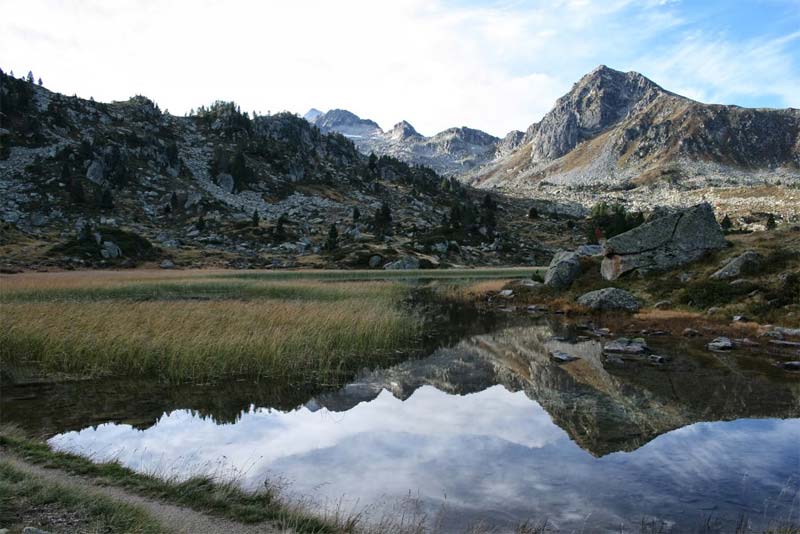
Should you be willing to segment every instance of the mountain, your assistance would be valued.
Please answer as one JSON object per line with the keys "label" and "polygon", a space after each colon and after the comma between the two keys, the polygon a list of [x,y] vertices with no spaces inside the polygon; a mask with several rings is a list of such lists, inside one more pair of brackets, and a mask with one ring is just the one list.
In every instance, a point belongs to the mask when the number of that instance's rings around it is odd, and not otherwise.
{"label": "mountain", "polygon": [[395,157],[408,163],[427,166],[445,176],[451,176],[461,174],[493,160],[502,140],[481,131],[465,127],[451,128],[430,137],[420,135],[411,124],[405,121],[398,122],[389,131],[383,131],[376,122],[362,118],[346,110],[335,109],[323,114],[309,118],[309,122],[316,125],[324,133],[337,132],[352,140],[359,149],[366,154],[387,155]]}
{"label": "mountain", "polygon": [[303,117],[306,121],[312,122],[316,120],[321,114],[322,116],[322,112],[315,108],[311,108]]}
{"label": "mountain", "polygon": [[[364,132],[380,128],[343,110],[317,116],[320,129],[290,112],[251,118],[231,102],[217,102],[183,118],[162,112],[155,103],[141,95],[122,102],[103,103],[60,94],[0,72],[0,251],[0,269],[103,266],[122,267],[166,261],[182,266],[261,267],[298,266],[379,268],[401,258],[430,267],[442,264],[537,264],[548,261],[553,250],[525,219],[528,204],[502,201],[481,207],[485,194],[421,166],[412,166],[388,155],[372,159],[358,151],[351,139],[337,133],[323,133],[333,126]],[[337,226],[338,237],[335,251],[326,246],[331,225]],[[403,139],[418,136],[410,126],[399,126],[394,133]],[[551,232],[555,245],[565,238],[557,232]],[[452,208],[459,217],[442,219]],[[494,216],[496,208],[504,210],[504,217]]]}
{"label": "mountain", "polygon": [[668,91],[639,73],[617,71],[601,65],[581,78],[566,95],[562,96],[540,122],[532,124],[523,135],[513,132],[507,136],[494,161],[471,173],[464,179],[484,187],[495,187],[519,194],[529,194],[532,190],[549,186],[585,187],[590,186],[633,188],[644,186],[735,183],[800,181],[800,109],[755,109],[701,103]]}

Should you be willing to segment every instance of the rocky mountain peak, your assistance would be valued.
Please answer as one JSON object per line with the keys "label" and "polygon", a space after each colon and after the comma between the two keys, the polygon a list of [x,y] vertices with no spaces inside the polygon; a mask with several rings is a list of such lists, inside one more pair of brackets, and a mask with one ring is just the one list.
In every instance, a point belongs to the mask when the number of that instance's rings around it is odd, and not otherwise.
{"label": "rocky mountain peak", "polygon": [[302,117],[309,122],[314,123],[317,119],[319,117],[324,114],[321,111],[315,108],[312,108]]}
{"label": "rocky mountain peak", "polygon": [[393,128],[387,133],[392,140],[403,140],[415,137],[422,137],[409,122],[402,120],[393,126]]}
{"label": "rocky mountain peak", "polygon": [[347,110],[341,109],[334,109],[318,116],[312,123],[318,126],[323,133],[327,133],[334,131],[341,133],[346,136],[356,136],[369,135],[373,133],[383,133],[378,124],[368,119],[362,119],[355,114]]}
{"label": "rocky mountain peak", "polygon": [[560,157],[568,152],[581,142],[594,136],[628,116],[633,110],[638,109],[662,95],[670,94],[641,74],[634,72],[626,73],[601,65],[582,77],[567,94],[558,99],[554,107],[535,128],[530,129],[533,161],[551,160]]}

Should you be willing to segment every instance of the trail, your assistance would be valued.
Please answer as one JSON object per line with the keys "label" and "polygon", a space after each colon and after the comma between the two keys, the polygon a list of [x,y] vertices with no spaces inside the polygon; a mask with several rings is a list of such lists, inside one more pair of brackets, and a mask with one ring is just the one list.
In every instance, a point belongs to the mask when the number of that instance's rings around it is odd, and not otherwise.
{"label": "trail", "polygon": [[174,533],[211,534],[215,533],[238,534],[267,534],[290,533],[294,531],[281,529],[270,523],[263,523],[251,525],[240,523],[223,518],[210,516],[188,508],[156,501],[113,486],[101,486],[94,483],[91,479],[66,473],[56,469],[49,469],[31,464],[3,450],[2,459],[18,470],[66,487],[99,494],[111,499],[138,507],[146,512],[167,529]]}

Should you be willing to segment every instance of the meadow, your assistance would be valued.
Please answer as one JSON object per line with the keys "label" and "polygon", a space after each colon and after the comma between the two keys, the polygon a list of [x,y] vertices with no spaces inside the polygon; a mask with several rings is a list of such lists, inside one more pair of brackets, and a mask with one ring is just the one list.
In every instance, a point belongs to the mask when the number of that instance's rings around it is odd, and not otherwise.
{"label": "meadow", "polygon": [[272,272],[190,271],[123,271],[36,273],[0,277],[0,355],[5,379],[35,368],[40,373],[63,373],[83,377],[118,376],[152,376],[181,381],[202,381],[234,376],[263,377],[330,383],[358,369],[380,363],[386,356],[413,348],[423,332],[424,320],[407,302],[415,286],[408,280],[475,280],[530,276],[531,269],[485,269],[481,270],[429,272],[319,271]]}

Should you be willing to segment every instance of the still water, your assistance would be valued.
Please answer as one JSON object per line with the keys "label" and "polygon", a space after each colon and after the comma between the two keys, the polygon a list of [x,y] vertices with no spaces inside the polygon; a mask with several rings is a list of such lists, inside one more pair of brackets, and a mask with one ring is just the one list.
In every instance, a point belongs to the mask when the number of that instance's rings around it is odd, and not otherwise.
{"label": "still water", "polygon": [[[654,338],[648,341],[658,353],[669,357],[666,364],[631,361],[612,363],[603,358],[603,340],[576,337],[575,332],[543,321],[501,326],[489,333],[467,336],[422,358],[366,373],[345,387],[316,395],[295,393],[296,398],[262,391],[266,387],[243,383],[196,392],[196,387],[160,400],[140,398],[160,393],[134,386],[126,400],[116,385],[82,385],[95,401],[93,411],[72,405],[65,417],[45,416],[35,424],[50,429],[52,447],[102,460],[117,460],[134,470],[178,478],[201,474],[234,479],[247,488],[259,488],[266,480],[281,481],[289,494],[332,508],[365,509],[375,518],[396,509],[399,503],[413,501],[415,509],[445,531],[457,532],[479,520],[509,530],[522,521],[547,519],[549,526],[562,532],[632,532],[651,521],[685,533],[706,524],[727,533],[744,517],[755,530],[800,519],[800,376],[776,369],[759,349],[735,354],[712,354],[684,339]],[[578,359],[559,364],[549,357],[555,349]],[[6,398],[3,406],[15,412],[24,401]],[[49,392],[70,399],[69,389]],[[225,399],[208,402],[217,394]]]}

